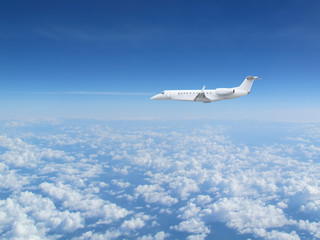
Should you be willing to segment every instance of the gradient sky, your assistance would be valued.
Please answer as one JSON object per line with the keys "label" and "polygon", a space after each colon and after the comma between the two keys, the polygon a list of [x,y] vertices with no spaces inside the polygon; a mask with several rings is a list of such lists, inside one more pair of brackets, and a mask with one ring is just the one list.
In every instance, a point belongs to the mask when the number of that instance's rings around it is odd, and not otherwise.
{"label": "gradient sky", "polygon": [[[177,1],[19,1],[3,1],[0,6],[0,115],[1,119],[12,118],[59,118],[150,119],[204,118],[209,119],[248,119],[286,121],[320,121],[319,93],[320,59],[320,1],[288,1]],[[254,83],[251,95],[238,99],[207,104],[184,102],[150,101],[150,96],[165,89],[201,89],[204,84],[209,88],[224,87],[231,87],[239,85],[247,75],[259,75],[264,80]]]}

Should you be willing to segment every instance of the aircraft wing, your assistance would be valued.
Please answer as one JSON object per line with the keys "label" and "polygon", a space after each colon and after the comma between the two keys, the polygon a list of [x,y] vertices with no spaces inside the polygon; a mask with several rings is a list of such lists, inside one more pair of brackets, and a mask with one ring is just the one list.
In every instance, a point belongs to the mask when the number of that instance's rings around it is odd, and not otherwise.
{"label": "aircraft wing", "polygon": [[202,90],[200,92],[194,99],[194,101],[197,101],[206,103],[210,103],[211,101],[210,99],[205,96],[205,91],[204,93],[205,89],[205,86],[203,86]]}
{"label": "aircraft wing", "polygon": [[194,101],[198,101],[206,103],[212,102],[211,101],[210,99],[206,97],[204,92],[202,92],[198,94],[194,99]]}

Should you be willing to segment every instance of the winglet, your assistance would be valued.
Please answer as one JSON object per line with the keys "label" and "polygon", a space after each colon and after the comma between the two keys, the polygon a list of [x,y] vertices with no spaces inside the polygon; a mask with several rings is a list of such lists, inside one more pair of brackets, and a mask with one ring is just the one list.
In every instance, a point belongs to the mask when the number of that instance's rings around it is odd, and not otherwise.
{"label": "winglet", "polygon": [[205,85],[204,85],[201,91],[201,93],[203,93],[205,89]]}

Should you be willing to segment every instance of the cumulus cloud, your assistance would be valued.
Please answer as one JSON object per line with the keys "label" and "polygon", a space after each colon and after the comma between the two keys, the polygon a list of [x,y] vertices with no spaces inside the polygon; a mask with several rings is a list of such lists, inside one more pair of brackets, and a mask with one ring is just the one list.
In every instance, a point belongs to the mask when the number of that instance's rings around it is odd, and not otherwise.
{"label": "cumulus cloud", "polygon": [[100,217],[99,223],[107,224],[125,217],[131,213],[124,208],[122,208],[115,204],[108,201],[103,200],[94,195],[88,194],[81,194],[81,192],[75,190],[70,187],[59,182],[57,185],[50,183],[45,182],[39,185],[42,191],[46,193],[50,196],[60,201],[64,207],[64,208],[79,211],[85,216],[90,218],[95,217]]}
{"label": "cumulus cloud", "polygon": [[121,229],[125,231],[128,231],[141,228],[145,226],[145,223],[143,219],[139,218],[135,218],[133,219],[132,219],[124,221],[122,225],[121,224]]}
{"label": "cumulus cloud", "polygon": [[114,172],[123,174],[124,175],[128,175],[129,173],[130,166],[125,166],[121,168],[118,168],[114,167],[113,170]]}
{"label": "cumulus cloud", "polygon": [[113,184],[121,188],[128,188],[131,184],[128,182],[124,182],[120,180],[113,179],[112,182]]}
{"label": "cumulus cloud", "polygon": [[168,237],[169,237],[169,234],[167,234],[163,231],[159,231],[161,232],[156,233],[154,236],[150,234],[146,235],[147,236],[143,236],[139,238],[137,239],[139,240],[163,240]]}
{"label": "cumulus cloud", "polygon": [[[265,239],[274,240],[300,240],[300,238],[295,231],[293,231],[289,233],[273,230],[272,231],[265,233],[265,235],[264,237]],[[260,235],[264,235],[264,234],[262,234]]]}
{"label": "cumulus cloud", "polygon": [[171,227],[171,229],[182,232],[186,232],[195,234],[199,234],[203,236],[205,236],[210,233],[210,231],[208,227],[206,227],[204,222],[197,218],[193,218],[186,220],[179,223],[178,225]]}
{"label": "cumulus cloud", "polygon": [[302,205],[300,209],[301,209],[301,211],[310,213],[313,212],[319,212],[320,208],[320,200],[312,200],[314,201],[310,201],[305,204]]}
{"label": "cumulus cloud", "polygon": [[202,205],[208,204],[208,203],[212,202],[212,198],[208,195],[198,195],[196,200],[197,204]]}
{"label": "cumulus cloud", "polygon": [[135,188],[135,196],[137,197],[141,194],[144,198],[146,202],[151,203],[161,203],[159,204],[170,206],[178,202],[178,199],[171,197],[163,188],[158,185],[139,185],[139,186]]}
{"label": "cumulus cloud", "polygon": [[30,192],[23,192],[18,199],[19,204],[23,206],[26,211],[34,217],[34,219],[41,221],[45,221],[51,228],[55,228],[60,229],[64,231],[71,232],[75,230],[84,226],[84,220],[82,216],[81,216],[79,212],[73,212],[65,211],[61,212],[57,210],[55,206],[51,200],[47,198],[43,198],[42,196],[34,194]]}
{"label": "cumulus cloud", "polygon": [[[14,236],[26,239],[30,238],[54,238],[55,231],[63,235],[67,233],[76,233],[78,229],[83,228],[82,236],[75,236],[76,239],[115,239],[121,237],[147,239],[162,239],[167,237],[166,230],[174,237],[174,231],[189,233],[188,239],[205,239],[218,221],[224,223],[241,234],[248,234],[265,239],[299,239],[301,231],[305,231],[315,238],[319,238],[320,226],[317,218],[319,211],[320,182],[319,177],[320,165],[317,161],[320,152],[319,147],[320,137],[311,133],[320,129],[318,125],[298,127],[300,133],[295,135],[291,132],[289,137],[284,136],[280,143],[247,145],[235,142],[223,132],[228,128],[215,126],[170,129],[166,126],[142,126],[125,129],[107,126],[103,123],[77,124],[55,123],[54,127],[46,128],[51,134],[36,134],[28,128],[21,132],[25,125],[12,124],[11,129],[19,126],[19,131],[7,131],[11,134],[0,136],[0,187],[5,196],[0,205],[0,227],[2,236],[9,238]],[[171,230],[157,227],[167,226],[164,223],[169,215],[172,222]],[[96,228],[97,224],[109,224],[107,231]],[[33,201],[44,210],[37,211],[31,206]],[[304,214],[304,219],[299,219],[299,214]],[[141,214],[134,214],[137,210]]]}
{"label": "cumulus cloud", "polygon": [[170,188],[174,189],[180,196],[182,200],[183,200],[187,199],[190,195],[191,193],[200,191],[195,180],[182,176],[178,176],[169,184]]}
{"label": "cumulus cloud", "polygon": [[84,227],[84,221],[79,212],[58,211],[51,200],[30,192],[23,192],[15,198],[10,198],[0,201],[0,228],[4,237],[22,239],[46,239],[46,233],[50,231],[71,232]]}
{"label": "cumulus cloud", "polygon": [[311,233],[311,235],[312,235],[317,238],[320,239],[320,222],[311,222],[308,220],[299,220],[298,225],[299,229],[307,231]]}
{"label": "cumulus cloud", "polygon": [[292,225],[296,224],[296,221],[287,218],[285,214],[282,209],[278,208],[273,205],[267,205],[263,202],[259,200],[252,200],[244,198],[222,198],[222,199],[208,206],[210,211],[211,209],[213,218],[219,221],[225,221],[229,227],[237,229],[241,233],[253,233],[260,237],[267,237],[266,229],[273,228],[279,228],[285,225]]}
{"label": "cumulus cloud", "polygon": [[63,151],[57,150],[53,150],[49,148],[39,148],[34,145],[28,144],[19,138],[10,138],[6,136],[0,136],[0,146],[1,146],[7,149],[1,156],[0,154],[0,159],[1,159],[8,164],[13,165],[19,167],[36,167],[42,161],[46,159],[59,159],[67,161],[71,161],[75,159],[71,156],[69,156]]}
{"label": "cumulus cloud", "polygon": [[11,170],[7,165],[1,162],[0,163],[0,188],[15,190],[21,189],[22,187],[23,186],[28,184],[29,182],[29,180],[25,177],[18,174],[17,173],[15,170]]}
{"label": "cumulus cloud", "polygon": [[73,238],[73,240],[103,240],[107,239],[109,240],[116,239],[121,236],[121,234],[119,230],[108,230],[104,233],[94,233],[91,231],[86,232],[84,233],[79,237]]}
{"label": "cumulus cloud", "polygon": [[145,221],[146,221],[150,220],[150,216],[146,215],[139,213],[141,214],[137,214],[129,220],[125,220],[122,224],[121,227],[122,231],[129,232],[127,231],[131,231],[142,228],[145,226]]}
{"label": "cumulus cloud", "polygon": [[187,206],[180,208],[179,211],[183,213],[178,216],[178,217],[184,219],[188,219],[194,217],[196,217],[201,210],[200,208],[196,206],[197,205],[191,202],[189,202]]}

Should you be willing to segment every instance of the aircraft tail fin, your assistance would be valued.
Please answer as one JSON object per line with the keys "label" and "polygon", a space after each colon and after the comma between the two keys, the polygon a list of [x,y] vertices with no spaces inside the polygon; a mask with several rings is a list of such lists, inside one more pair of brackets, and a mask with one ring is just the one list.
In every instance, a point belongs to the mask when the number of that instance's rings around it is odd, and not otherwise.
{"label": "aircraft tail fin", "polygon": [[250,91],[251,88],[254,81],[255,80],[262,80],[259,77],[255,76],[247,76],[246,78],[238,88],[242,90]]}

